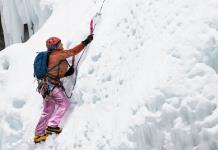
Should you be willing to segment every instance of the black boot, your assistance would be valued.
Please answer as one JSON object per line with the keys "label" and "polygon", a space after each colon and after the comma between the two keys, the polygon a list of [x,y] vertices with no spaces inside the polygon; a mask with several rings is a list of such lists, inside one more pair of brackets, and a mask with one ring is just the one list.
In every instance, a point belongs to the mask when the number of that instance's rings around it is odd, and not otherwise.
{"label": "black boot", "polygon": [[60,134],[62,132],[62,128],[58,127],[52,127],[48,126],[46,130],[46,134],[53,134],[51,133]]}

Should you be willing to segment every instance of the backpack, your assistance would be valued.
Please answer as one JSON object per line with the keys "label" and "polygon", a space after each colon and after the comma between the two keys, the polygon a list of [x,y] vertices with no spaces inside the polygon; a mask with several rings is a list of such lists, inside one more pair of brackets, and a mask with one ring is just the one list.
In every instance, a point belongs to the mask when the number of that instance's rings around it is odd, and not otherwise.
{"label": "backpack", "polygon": [[48,71],[48,64],[49,52],[47,51],[42,51],[44,52],[39,52],[36,57],[34,61],[34,77],[35,77],[39,80],[41,80],[47,75]]}
{"label": "backpack", "polygon": [[[36,57],[34,61],[34,77],[38,78],[36,79],[38,80],[42,80],[47,74],[49,78],[50,77],[52,76],[49,76],[48,72],[53,69],[57,67],[59,67],[59,65],[65,60],[62,60],[56,65],[49,69],[48,68],[48,61],[50,52],[48,51],[42,51],[44,52],[39,52]],[[73,74],[74,72],[74,61],[71,67],[68,62],[67,62],[70,68],[66,73],[65,76],[69,76]],[[72,59],[75,60],[75,58]]]}

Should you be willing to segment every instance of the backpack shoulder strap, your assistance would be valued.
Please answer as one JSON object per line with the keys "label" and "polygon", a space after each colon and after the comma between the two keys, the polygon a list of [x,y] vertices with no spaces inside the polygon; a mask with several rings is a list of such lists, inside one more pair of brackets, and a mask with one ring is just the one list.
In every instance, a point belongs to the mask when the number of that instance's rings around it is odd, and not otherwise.
{"label": "backpack shoulder strap", "polygon": [[[48,77],[51,77],[53,75],[49,74],[49,71],[54,70],[52,69],[58,68],[58,77],[59,79],[60,66],[60,64],[64,61],[66,61],[69,67],[71,67],[71,66],[65,58],[64,60],[60,60],[58,63],[58,64],[55,65],[49,69],[48,70],[47,75],[48,73]],[[73,65],[73,64],[72,63],[72,65]],[[53,76],[53,78],[54,78],[54,77]]]}
{"label": "backpack shoulder strap", "polygon": [[52,70],[57,67],[59,67],[59,65],[65,60],[61,60],[58,62],[59,63],[55,65],[49,69],[48,68],[48,72]]}

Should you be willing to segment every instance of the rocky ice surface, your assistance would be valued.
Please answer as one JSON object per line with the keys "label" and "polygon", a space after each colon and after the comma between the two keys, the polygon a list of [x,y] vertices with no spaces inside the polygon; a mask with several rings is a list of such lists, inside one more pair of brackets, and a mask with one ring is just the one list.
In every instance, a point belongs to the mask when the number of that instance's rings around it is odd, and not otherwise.
{"label": "rocky ice surface", "polygon": [[38,30],[48,18],[50,15],[52,11],[52,4],[42,0],[0,0],[0,5],[1,21],[4,35],[5,43],[6,46],[16,43],[24,42],[28,40],[30,36],[31,36],[38,31]]}

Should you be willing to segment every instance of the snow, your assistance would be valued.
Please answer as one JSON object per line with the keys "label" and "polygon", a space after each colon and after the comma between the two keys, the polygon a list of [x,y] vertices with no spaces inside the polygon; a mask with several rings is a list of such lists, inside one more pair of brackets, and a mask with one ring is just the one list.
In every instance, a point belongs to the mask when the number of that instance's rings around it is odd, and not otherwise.
{"label": "snow", "polygon": [[[0,109],[0,149],[8,150],[17,149],[24,150],[33,149],[37,150],[46,149],[105,150],[218,150],[218,112],[217,108],[218,90],[217,62],[218,47],[218,15],[217,11],[218,5],[218,0],[182,0],[141,0],[129,1],[125,0],[113,1],[106,1],[103,8],[101,19],[96,27],[94,39],[79,67],[78,81],[74,90],[70,108],[61,125],[64,129],[60,136],[51,135],[45,143],[37,145],[33,144],[34,129],[39,118],[42,108],[41,96],[35,91],[36,85],[33,76],[33,61],[37,51],[45,50],[45,42],[48,37],[55,35],[61,38],[65,48],[73,47],[88,35],[90,18],[98,11],[103,1],[98,0],[88,0],[72,1],[68,0],[56,1],[48,0],[43,2],[47,8],[52,8],[52,14],[38,32],[33,35],[28,42],[21,44],[15,44],[0,52],[0,98],[1,102]],[[72,78],[68,77],[64,82],[68,91],[71,87]]]}

